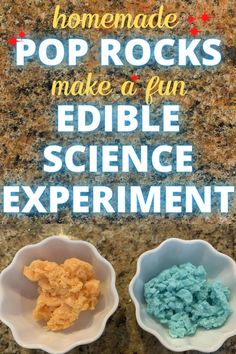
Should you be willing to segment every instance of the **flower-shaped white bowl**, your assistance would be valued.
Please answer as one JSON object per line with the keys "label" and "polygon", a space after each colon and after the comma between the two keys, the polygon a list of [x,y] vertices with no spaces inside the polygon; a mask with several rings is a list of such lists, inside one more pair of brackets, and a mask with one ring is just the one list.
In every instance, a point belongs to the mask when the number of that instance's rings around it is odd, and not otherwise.
{"label": "flower-shaped white bowl", "polygon": [[[165,241],[158,247],[142,254],[139,258],[137,264],[137,271],[129,286],[130,295],[135,305],[137,321],[141,328],[155,336],[164,346],[170,350],[178,352],[180,351],[195,350],[203,352],[213,352],[220,348],[226,339],[236,334],[236,264],[234,260],[216,250],[207,242],[200,240],[185,241],[178,239],[172,238]],[[169,336],[168,329],[164,327],[153,317],[147,313],[144,295],[144,284],[164,270],[174,265],[179,265],[187,262],[190,262],[196,266],[203,265],[207,271],[209,280],[220,280],[223,285],[230,288],[231,292],[231,296],[230,303],[233,313],[221,328],[210,330],[198,329],[195,335],[186,337],[182,339],[175,339]]]}
{"label": "flower-shaped white bowl", "polygon": [[[70,240],[65,237],[52,236],[39,243],[26,246],[19,250],[15,256],[12,262],[7,268],[3,270],[0,276],[0,318],[11,330],[15,340],[20,345],[25,348],[40,349],[52,354],[60,354],[65,353],[77,346],[90,343],[96,340],[102,335],[108,318],[114,313],[118,306],[119,300],[115,284],[115,272],[111,264],[101,256],[93,245],[87,242]],[[41,259],[63,263],[65,259],[71,258],[72,256],[88,262],[94,266],[95,272],[95,277],[101,281],[101,294],[97,305],[95,311],[85,311],[80,314],[79,318],[71,328],[60,332],[52,332],[47,330],[38,322],[33,319],[32,312],[36,304],[37,292],[37,285],[28,280],[22,273],[23,267],[30,264],[34,259]]]}

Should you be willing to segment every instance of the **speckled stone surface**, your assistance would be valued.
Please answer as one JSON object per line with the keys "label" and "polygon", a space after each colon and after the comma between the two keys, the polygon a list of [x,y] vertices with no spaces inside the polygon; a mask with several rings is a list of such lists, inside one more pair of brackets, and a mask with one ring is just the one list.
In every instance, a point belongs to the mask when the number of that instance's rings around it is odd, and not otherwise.
{"label": "speckled stone surface", "polygon": [[[140,35],[140,31],[83,31],[79,30],[62,32],[53,30],[51,25],[54,7],[57,1],[28,0],[24,2],[17,0],[1,1],[0,44],[1,96],[0,119],[0,184],[15,183],[32,185],[41,183],[86,184],[91,183],[117,185],[122,176],[118,174],[109,176],[109,180],[101,174],[95,176],[86,174],[80,176],[65,174],[45,176],[42,170],[43,159],[42,148],[52,142],[68,145],[79,137],[59,135],[55,128],[55,105],[63,100],[50,97],[51,82],[56,78],[84,79],[88,71],[92,71],[95,78],[107,78],[119,84],[132,75],[134,70],[130,67],[105,69],[97,66],[97,45],[99,38],[108,35],[124,38]],[[206,217],[195,216],[171,219],[167,217],[139,217],[117,218],[93,217],[81,219],[73,218],[68,209],[55,216],[33,217],[22,217],[16,218],[0,215],[0,271],[9,264],[17,250],[26,245],[56,234],[64,234],[74,239],[83,239],[93,243],[98,249],[113,265],[117,273],[117,283],[120,299],[120,307],[108,322],[104,335],[95,343],[72,350],[70,353],[103,354],[143,354],[170,353],[153,337],[139,328],[135,319],[134,307],[129,298],[128,285],[135,272],[137,257],[143,252],[158,245],[164,240],[172,236],[184,239],[200,238],[209,241],[214,247],[235,259],[236,205],[234,205],[228,216],[213,215]],[[166,12],[174,11],[179,13],[181,23],[175,31],[176,36],[186,36],[191,26],[186,20],[190,14],[199,17],[205,9],[212,18],[205,26],[198,20],[201,36],[215,36],[222,39],[224,59],[221,65],[211,70],[182,70],[178,68],[159,73],[153,65],[134,71],[141,77],[139,84],[143,90],[132,102],[143,103],[145,78],[150,78],[155,74],[172,79],[183,79],[187,83],[188,95],[169,100],[181,104],[181,132],[173,137],[172,143],[187,141],[194,146],[196,157],[194,163],[195,173],[187,177],[176,175],[169,176],[163,179],[152,173],[142,176],[128,172],[123,179],[124,184],[192,183],[198,185],[213,185],[221,182],[232,185],[236,184],[235,168],[236,164],[236,105],[235,96],[236,52],[235,41],[236,19],[235,0],[186,1],[163,1]],[[17,34],[21,29],[34,38],[41,38],[47,34],[63,35],[65,38],[72,34],[89,38],[94,45],[88,59],[76,69],[60,68],[49,70],[33,62],[23,69],[16,68],[11,48],[6,41],[10,36]],[[138,1],[134,0],[98,1],[90,0],[61,0],[60,4],[66,13],[77,12],[112,12],[151,13],[157,10],[160,2],[154,0]],[[95,135],[80,136],[81,144],[107,144],[114,143],[139,145],[143,143],[155,145],[157,140],[143,133],[137,133],[127,136],[114,133],[107,135],[100,132]],[[0,325],[0,353],[18,354],[41,353],[41,351],[21,349],[15,342],[10,332],[4,324]],[[236,352],[236,341],[235,337],[226,342],[217,353],[232,354]],[[170,31],[147,31],[145,35],[151,38],[171,35]],[[71,98],[66,101],[74,102],[105,102],[98,98],[94,99],[88,98]],[[106,102],[123,102],[118,89]],[[163,98],[156,96],[153,107],[158,112]],[[166,138],[160,134],[157,142],[164,142]]]}

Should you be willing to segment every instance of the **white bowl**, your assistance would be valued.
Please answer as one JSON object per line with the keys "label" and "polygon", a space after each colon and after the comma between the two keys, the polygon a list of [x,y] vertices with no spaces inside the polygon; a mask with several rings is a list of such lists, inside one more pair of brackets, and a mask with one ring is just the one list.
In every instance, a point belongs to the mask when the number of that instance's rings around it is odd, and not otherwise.
{"label": "white bowl", "polygon": [[[158,247],[142,254],[139,258],[137,264],[137,271],[129,286],[130,295],[135,305],[137,321],[141,328],[155,336],[164,346],[170,350],[178,352],[180,351],[195,350],[208,353],[216,351],[230,337],[236,335],[236,264],[234,260],[227,256],[217,251],[207,242],[200,240],[185,241],[179,239],[171,238],[164,242]],[[150,315],[146,312],[146,305],[144,297],[144,284],[164,270],[174,265],[179,265],[190,261],[193,265],[203,265],[207,271],[209,280],[220,280],[224,286],[229,287],[231,291],[230,305],[233,310],[233,313],[221,328],[210,330],[198,329],[195,335],[186,337],[181,339],[175,339],[169,336],[168,329],[164,327]]]}
{"label": "white bowl", "polygon": [[[37,244],[25,246],[17,252],[12,262],[7,268],[3,270],[0,276],[0,319],[10,328],[17,343],[23,347],[33,349],[41,349],[52,354],[62,354],[67,352],[77,346],[90,343],[96,340],[102,335],[107,321],[117,308],[119,300],[115,284],[115,272],[111,264],[101,256],[93,245],[84,241],[76,241],[63,237],[52,236]],[[30,264],[34,259],[42,259],[62,263],[66,258],[76,257],[88,262],[94,266],[96,278],[101,281],[101,294],[97,305],[95,311],[85,311],[80,314],[79,318],[71,328],[60,332],[52,332],[47,330],[39,323],[33,319],[32,312],[36,304],[37,292],[37,285],[28,280],[22,273],[23,267]]]}

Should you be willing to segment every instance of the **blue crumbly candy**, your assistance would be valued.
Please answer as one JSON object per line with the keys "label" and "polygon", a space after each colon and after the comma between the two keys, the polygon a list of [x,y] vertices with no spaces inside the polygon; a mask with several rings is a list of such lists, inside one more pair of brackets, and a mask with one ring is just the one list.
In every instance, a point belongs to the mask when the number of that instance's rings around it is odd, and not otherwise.
{"label": "blue crumbly candy", "polygon": [[145,284],[144,289],[144,295],[147,305],[147,312],[157,318],[161,324],[166,325],[169,329],[170,336],[174,338],[182,338],[188,335],[194,335],[199,326],[205,329],[210,329],[219,327],[223,325],[232,313],[231,309],[228,302],[230,297],[230,292],[228,288],[224,288],[219,281],[210,284],[207,280],[207,274],[203,266],[197,267],[189,263],[178,266],[174,266],[169,269],[165,270]]}

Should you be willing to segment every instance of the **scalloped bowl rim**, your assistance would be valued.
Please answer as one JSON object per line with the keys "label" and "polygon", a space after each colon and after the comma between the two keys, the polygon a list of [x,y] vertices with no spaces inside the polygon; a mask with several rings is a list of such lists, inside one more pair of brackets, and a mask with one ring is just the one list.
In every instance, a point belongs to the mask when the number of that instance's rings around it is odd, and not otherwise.
{"label": "scalloped bowl rim", "polygon": [[169,242],[175,241],[183,244],[192,243],[201,243],[205,245],[209,249],[219,256],[226,258],[231,265],[236,279],[236,263],[232,258],[225,254],[217,250],[208,242],[204,240],[199,239],[189,240],[185,240],[172,237],[164,241],[158,246],[153,249],[146,251],[140,255],[138,259],[137,264],[136,272],[129,285],[129,293],[132,300],[135,306],[135,312],[137,321],[140,327],[154,336],[168,349],[176,352],[180,352],[184,351],[193,350],[201,351],[205,353],[209,353],[214,352],[220,348],[226,340],[235,335],[236,335],[236,328],[221,337],[217,343],[208,348],[200,348],[195,346],[189,345],[184,345],[180,348],[176,348],[171,345],[155,330],[145,325],[141,319],[140,312],[141,309],[140,304],[136,297],[134,293],[133,288],[135,281],[139,278],[141,271],[142,262],[143,258],[153,253],[159,252],[161,248],[166,246]]}
{"label": "scalloped bowl rim", "polygon": [[2,275],[6,272],[13,266],[17,263],[18,258],[27,248],[27,250],[40,247],[45,245],[49,242],[55,240],[59,240],[68,243],[84,244],[88,246],[92,251],[95,257],[98,259],[108,267],[111,273],[111,291],[114,296],[114,302],[113,306],[103,319],[100,330],[95,336],[90,338],[87,340],[79,340],[61,351],[53,350],[48,346],[36,342],[29,345],[23,341],[21,339],[18,335],[17,330],[14,325],[7,320],[0,311],[0,319],[4,324],[8,326],[11,331],[14,338],[17,343],[24,348],[31,349],[40,349],[52,354],[64,354],[78,346],[89,344],[95,341],[101,337],[105,329],[108,320],[116,310],[119,304],[119,298],[118,293],[116,287],[116,274],[114,269],[110,262],[105,259],[99,252],[95,246],[89,242],[82,240],[78,240],[70,239],[66,236],[56,236],[50,236],[36,243],[27,245],[23,247],[18,250],[13,258],[12,262],[5,268],[1,271],[0,276],[0,308],[1,310],[1,305],[4,298],[4,294],[1,281]]}

